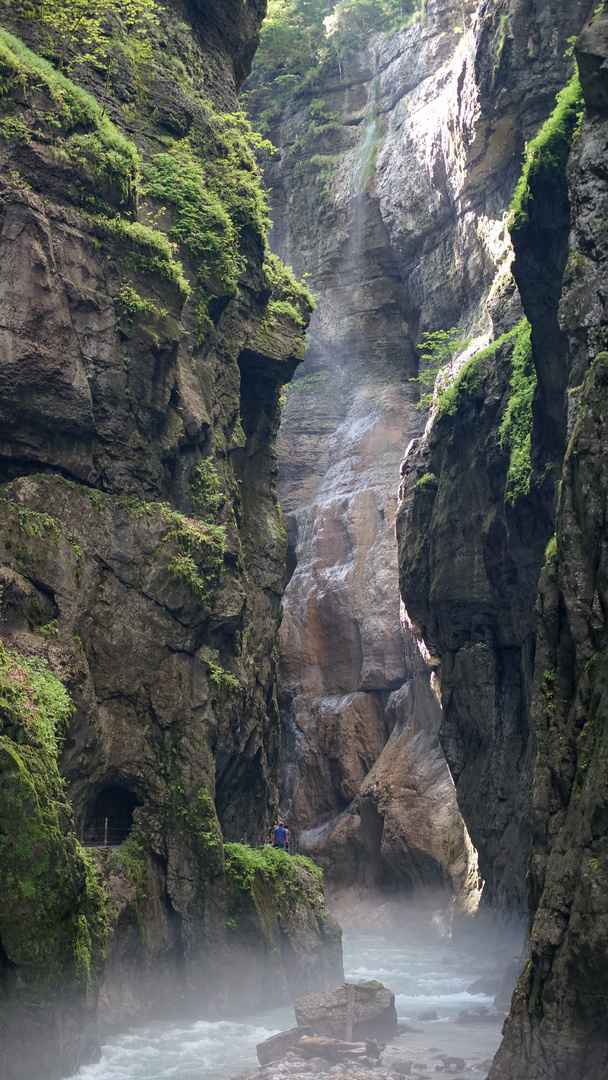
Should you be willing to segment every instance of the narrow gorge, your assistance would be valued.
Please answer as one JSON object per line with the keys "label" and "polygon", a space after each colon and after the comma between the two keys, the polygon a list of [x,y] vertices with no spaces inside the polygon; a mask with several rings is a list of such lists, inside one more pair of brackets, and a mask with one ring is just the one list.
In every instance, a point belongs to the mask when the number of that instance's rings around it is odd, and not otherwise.
{"label": "narrow gorge", "polygon": [[[436,1069],[492,1080],[604,1080],[608,1070],[608,770],[604,689],[606,656],[606,388],[608,377],[608,12],[582,0],[165,0],[1,0],[0,26],[0,1080],[161,1077],[160,1073],[86,1066],[117,1033],[137,1030],[142,1063],[162,1024],[211,1023],[285,1006],[300,996],[374,973],[343,949],[339,921],[354,918],[386,938],[381,963],[407,977],[401,932],[432,924],[431,962],[440,969],[448,947],[475,954],[475,941],[509,942],[514,957],[489,1019],[507,1018],[484,1066],[445,1056]],[[271,825],[282,817],[291,825],[291,854],[267,846]],[[424,1078],[432,1065],[411,1057],[388,1075]],[[219,1064],[197,1074],[179,1059],[164,1076],[220,1078]]]}

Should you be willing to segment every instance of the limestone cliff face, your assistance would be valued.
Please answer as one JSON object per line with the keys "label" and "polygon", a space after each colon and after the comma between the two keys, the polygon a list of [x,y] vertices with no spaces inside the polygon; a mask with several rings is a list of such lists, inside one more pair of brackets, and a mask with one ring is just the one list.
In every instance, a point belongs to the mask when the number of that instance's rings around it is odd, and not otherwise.
{"label": "limestone cliff face", "polygon": [[[518,465],[505,435],[522,393],[521,328],[469,363],[438,405],[425,439],[406,457],[399,522],[403,594],[410,612],[440,663],[444,716],[442,739],[455,765],[459,799],[474,840],[479,839],[481,873],[496,872],[492,887],[509,885],[484,819],[492,806],[492,824],[503,822],[509,871],[519,844],[532,851],[527,863],[531,925],[530,957],[515,992],[503,1042],[490,1073],[491,1080],[570,1077],[597,1080],[605,1075],[608,1059],[606,1034],[605,733],[602,716],[604,640],[603,551],[605,544],[604,456],[606,331],[605,282],[607,20],[600,14],[586,26],[575,47],[583,101],[573,80],[531,152],[515,202],[511,230],[515,252],[513,271],[531,327],[529,353],[537,384],[529,415],[530,449],[527,490],[511,488]],[[518,792],[518,835],[514,835],[500,804]],[[473,779],[481,764],[488,786],[482,803]],[[470,585],[466,593],[459,588],[455,565]],[[558,495],[553,538],[552,488]],[[508,655],[516,661],[508,676]],[[512,722],[516,703],[519,728]]]}
{"label": "limestone cliff face", "polygon": [[[270,133],[281,154],[266,170],[273,193],[274,246],[299,271],[309,270],[319,302],[310,327],[307,360],[288,394],[279,441],[281,502],[287,514],[292,575],[287,588],[281,642],[280,698],[285,732],[283,803],[303,832],[302,840],[339,878],[397,885],[425,880],[459,882],[467,843],[439,749],[420,748],[416,733],[423,727],[432,745],[440,724],[453,776],[462,774],[463,749],[428,687],[429,672],[412,666],[408,629],[404,653],[400,628],[392,524],[398,462],[404,448],[423,433],[424,415],[416,409],[417,345],[423,332],[459,325],[481,345],[514,327],[522,317],[519,298],[506,268],[510,254],[505,214],[519,173],[523,146],[546,118],[567,76],[566,41],[582,24],[587,8],[561,4],[556,14],[543,3],[500,10],[491,4],[461,5],[429,3],[426,20],[390,36],[375,34],[314,90],[314,102],[298,98],[285,109],[281,128]],[[520,790],[528,758],[525,704],[529,697],[533,641],[532,600],[522,622],[513,611],[513,640],[506,640],[496,668],[484,670],[485,714],[493,716],[495,691],[509,699],[509,731],[495,733],[501,762],[494,767],[509,789]],[[477,808],[486,807],[474,840],[485,852],[486,898],[522,906],[525,856],[515,853],[521,840],[507,807],[493,837],[484,835],[485,824],[502,798],[488,776]],[[420,835],[430,836],[437,806],[451,806],[440,850],[420,856],[398,807],[403,788],[429,792],[430,817]],[[534,589],[546,538],[530,550],[524,525],[519,542],[525,565],[517,573]],[[490,611],[471,633],[463,610],[461,634],[468,646],[489,635]],[[456,590],[469,591],[463,561],[451,579]],[[529,513],[541,513],[549,536],[548,494]],[[459,485],[467,471],[463,460],[450,481]],[[496,522],[491,543],[500,546],[501,523]],[[477,575],[483,574],[483,555],[475,548]],[[500,847],[506,827],[514,831],[507,848]],[[461,808],[470,810],[464,777]],[[480,773],[474,765],[469,785],[479,785]],[[448,850],[461,853],[452,868]],[[526,674],[516,666],[525,653]]]}
{"label": "limestone cliff face", "polygon": [[[421,429],[422,417],[412,406],[416,395],[408,380],[413,373],[410,321],[418,322],[401,275],[405,262],[388,215],[396,215],[392,197],[381,193],[381,183],[397,183],[404,149],[394,159],[406,68],[416,47],[425,52],[425,33],[419,29],[396,40],[379,39],[348,60],[348,73],[329,78],[321,89],[326,113],[338,118],[333,131],[320,140],[307,133],[307,109],[296,110],[280,133],[281,159],[271,170],[275,248],[299,270],[309,270],[318,299],[303,376],[288,393],[279,443],[281,504],[287,515],[295,568],[287,588],[281,639],[280,699],[284,721],[283,800],[303,847],[325,865],[329,880],[408,889],[423,884],[461,887],[468,872],[467,848],[451,782],[435,737],[440,713],[433,693],[414,685],[413,672],[425,666],[408,663],[400,622],[393,530],[396,474],[403,447]],[[438,28],[436,11],[431,15],[442,42],[440,52],[422,63],[416,86],[428,75],[436,79],[457,44]],[[403,787],[423,795],[412,818],[401,796]],[[333,175],[329,180],[319,177],[319,150]],[[375,177],[367,187],[371,160],[379,160]],[[404,394],[410,406],[402,412]]]}
{"label": "limestone cliff face", "polygon": [[[261,843],[275,809],[279,739],[274,650],[284,577],[286,539],[275,491],[279,391],[303,357],[302,333],[310,310],[305,295],[264,250],[264,201],[248,139],[235,113],[237,87],[248,72],[265,3],[199,3],[187,14],[179,3],[164,5],[151,39],[153,63],[139,67],[123,54],[108,83],[96,69],[78,69],[91,97],[2,31],[0,59],[3,93],[0,110],[0,480],[2,636],[7,644],[9,690],[1,710],[3,770],[0,962],[2,981],[2,1077],[36,1076],[42,1055],[46,1077],[73,1069],[95,1043],[95,1004],[101,983],[99,1016],[106,1026],[194,997],[200,1007],[245,1007],[260,985],[223,977],[233,949],[225,925],[228,900],[222,839]],[[51,746],[14,722],[7,706],[27,683],[19,658],[50,671],[68,687],[76,709],[64,733],[61,718]],[[88,886],[77,842],[102,843],[107,820],[112,841],[133,832],[107,873],[111,921],[105,974],[93,933],[104,909],[75,901]],[[59,765],[74,812],[45,799],[60,823],[49,848],[47,815],[35,834],[45,752],[63,745]],[[328,982],[341,976],[340,948],[310,930],[307,986]],[[51,915],[65,919],[63,934],[42,943],[24,916],[31,894],[13,903],[21,874]],[[76,974],[50,1001],[48,971],[66,955],[76,955]],[[15,21],[15,6],[2,5],[3,24],[38,48],[45,44],[36,23]],[[14,823],[14,786],[30,784],[22,816],[26,845]],[[33,690],[28,700],[44,731],[55,722]],[[70,875],[76,922],[59,884]]]}
{"label": "limestone cliff face", "polygon": [[[449,407],[440,407],[425,437],[410,447],[405,464],[398,524],[402,594],[409,616],[441,670],[442,720],[440,737],[457,786],[459,804],[479,855],[486,899],[499,906],[524,910],[529,826],[530,769],[534,753],[528,721],[534,654],[534,597],[546,543],[552,531],[553,467],[563,445],[564,418],[558,407],[551,406],[528,467],[532,485],[516,494],[515,436],[508,435],[512,414],[504,412],[513,394],[513,357],[518,338],[515,328],[522,315],[519,296],[509,275],[510,255],[506,247],[498,260],[505,268],[487,294],[487,309],[492,321],[491,338],[503,342],[460,381],[467,407],[457,404],[458,390]],[[509,206],[514,184],[514,168],[522,138],[529,139],[548,101],[530,90],[544,67],[544,85],[554,93],[566,82],[567,66],[556,44],[581,25],[585,11],[562,8],[553,14],[539,6],[533,12],[514,7],[501,17],[499,37],[489,37],[490,10],[480,9],[475,25],[477,106],[468,123],[460,112],[466,150],[462,195],[465,221],[483,198],[490,200],[485,219],[497,218],[495,205]],[[533,279],[529,273],[524,286],[539,317],[532,321],[532,349],[542,339],[564,352],[557,320],[559,286],[567,252],[563,206],[553,200],[544,207],[547,219]],[[554,370],[539,380],[547,395],[554,394]],[[532,30],[548,20],[552,26],[552,36]],[[485,168],[477,154],[485,146]],[[508,145],[515,156],[504,156]]]}
{"label": "limestone cliff face", "polygon": [[605,13],[586,27],[575,45],[586,109],[580,134],[573,147],[567,175],[572,214],[569,256],[560,305],[560,326],[567,340],[569,399],[571,406],[571,435],[566,451],[557,508],[556,537],[541,576],[537,606],[538,634],[532,712],[538,743],[533,792],[533,832],[530,890],[532,922],[530,960],[517,987],[502,1046],[489,1076],[494,1080],[525,1078],[533,1074],[541,1080],[563,1076],[600,1080],[608,1069],[608,1004],[606,919],[606,737],[605,714],[606,605],[604,581],[607,363],[606,342],[606,223],[608,188],[605,168],[608,133],[608,91],[606,75],[608,52],[608,20]]}
{"label": "limestone cliff face", "polygon": [[529,739],[528,714],[534,655],[533,597],[552,522],[541,500],[527,497],[528,507],[504,501],[509,459],[500,445],[499,428],[510,393],[512,341],[508,341],[475,370],[476,384],[463,407],[439,417],[422,447],[414,445],[406,461],[398,525],[402,591],[410,616],[440,666],[443,713],[440,734],[457,787],[459,803],[480,857],[480,868],[489,897],[499,906],[522,909],[525,902],[524,884],[529,850],[529,789],[533,742]]}

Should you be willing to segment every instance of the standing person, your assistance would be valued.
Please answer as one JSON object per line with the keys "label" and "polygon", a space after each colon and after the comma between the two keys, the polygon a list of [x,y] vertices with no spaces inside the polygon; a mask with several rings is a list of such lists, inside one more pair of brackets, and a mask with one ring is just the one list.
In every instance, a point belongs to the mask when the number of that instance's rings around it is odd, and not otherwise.
{"label": "standing person", "polygon": [[286,833],[285,846],[285,850],[290,854],[290,828],[288,823],[285,823],[284,828],[285,826]]}
{"label": "standing person", "polygon": [[274,846],[283,850],[285,849],[285,843],[287,835],[287,831],[284,826],[284,824],[281,820],[273,832],[273,844]]}

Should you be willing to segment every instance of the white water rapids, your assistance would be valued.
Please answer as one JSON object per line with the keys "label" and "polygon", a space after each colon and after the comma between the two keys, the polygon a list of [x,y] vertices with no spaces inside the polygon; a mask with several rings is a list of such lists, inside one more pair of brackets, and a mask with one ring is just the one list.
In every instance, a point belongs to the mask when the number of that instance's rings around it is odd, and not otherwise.
{"label": "white water rapids", "polygon": [[[482,994],[469,994],[466,988],[478,978],[482,968],[443,943],[430,944],[423,940],[403,944],[386,937],[350,933],[344,936],[345,975],[348,981],[378,979],[395,992],[398,1017],[420,1031],[399,1036],[401,1056],[426,1064],[428,1071],[433,1071],[441,1053],[465,1058],[468,1068],[458,1072],[458,1076],[479,1080],[487,1075],[487,1067],[472,1069],[494,1055],[501,1038],[500,1024],[457,1024],[455,1020],[460,1011],[478,1005],[492,1005],[492,997]],[[255,1015],[218,1021],[199,1021],[181,1025],[174,1023],[150,1023],[113,1037],[104,1045],[100,1062],[81,1068],[77,1080],[220,1080],[257,1065],[256,1044],[269,1036],[294,1025],[294,1014],[290,1006]],[[436,1010],[437,1021],[418,1022],[417,1015],[426,1010]]]}

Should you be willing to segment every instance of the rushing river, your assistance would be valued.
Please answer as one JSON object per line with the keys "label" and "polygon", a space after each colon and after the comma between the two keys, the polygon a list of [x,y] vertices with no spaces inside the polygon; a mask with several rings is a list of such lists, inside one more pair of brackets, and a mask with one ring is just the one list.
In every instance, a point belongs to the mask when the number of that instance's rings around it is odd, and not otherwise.
{"label": "rushing river", "polygon": [[[499,1024],[478,1023],[465,1025],[454,1022],[460,1011],[479,1005],[491,1005],[493,999],[489,995],[468,993],[466,988],[478,977],[480,969],[442,943],[430,944],[422,940],[403,944],[386,937],[350,933],[344,936],[345,977],[352,982],[373,978],[378,979],[395,992],[398,1017],[419,1030],[399,1037],[403,1057],[426,1062],[431,1072],[440,1053],[466,1058],[469,1068],[458,1072],[461,1076],[478,1080],[487,1073],[487,1067],[472,1069],[471,1064],[480,1065],[494,1054],[501,1037]],[[134,1028],[109,1040],[105,1045],[100,1062],[80,1069],[77,1080],[220,1080],[257,1064],[255,1047],[258,1042],[295,1024],[292,1008],[281,1008],[256,1015],[221,1021],[198,1021],[183,1025],[156,1023]],[[435,1010],[438,1020],[421,1022],[416,1017],[426,1010]]]}

